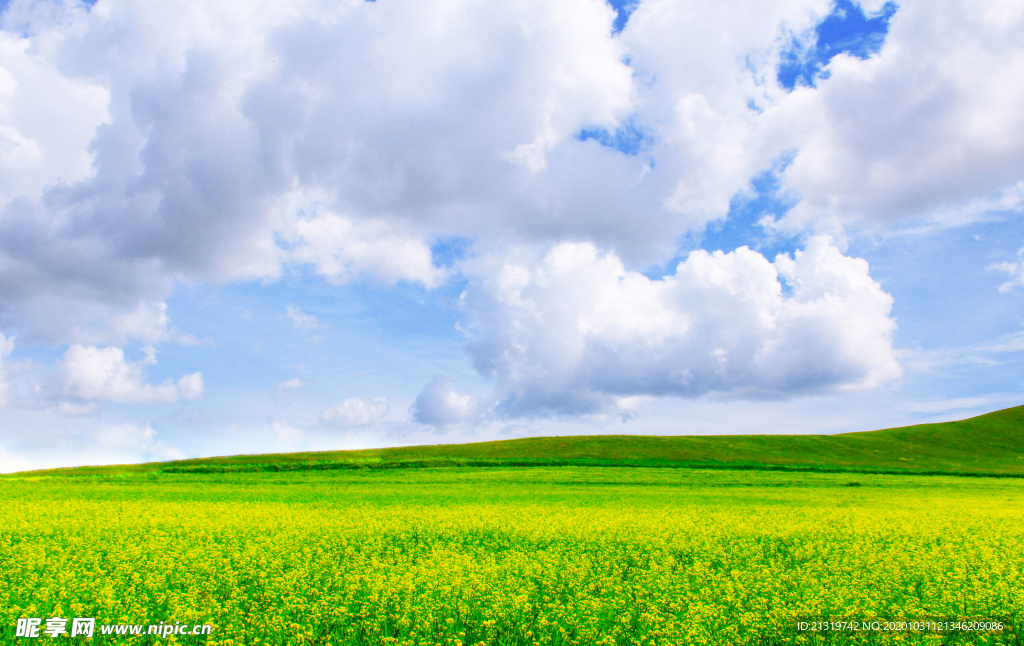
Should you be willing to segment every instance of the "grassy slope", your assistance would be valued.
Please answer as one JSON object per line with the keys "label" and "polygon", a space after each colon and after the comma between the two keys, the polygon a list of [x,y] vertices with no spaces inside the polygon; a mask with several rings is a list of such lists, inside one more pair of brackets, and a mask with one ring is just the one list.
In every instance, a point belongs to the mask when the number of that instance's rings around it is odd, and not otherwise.
{"label": "grassy slope", "polygon": [[341,468],[358,466],[377,467],[427,464],[614,464],[802,469],[824,470],[1008,475],[1024,477],[1024,405],[960,421],[836,435],[649,436],[600,436],[546,437],[452,445],[442,445],[347,451],[233,456],[162,463],[38,471],[31,475],[106,475],[169,471],[214,471]]}

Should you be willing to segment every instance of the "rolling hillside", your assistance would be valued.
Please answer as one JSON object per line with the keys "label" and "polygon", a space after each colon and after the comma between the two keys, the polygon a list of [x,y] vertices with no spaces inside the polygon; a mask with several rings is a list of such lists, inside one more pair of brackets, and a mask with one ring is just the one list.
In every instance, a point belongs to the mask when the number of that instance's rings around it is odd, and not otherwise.
{"label": "rolling hillside", "polygon": [[354,468],[409,468],[433,466],[511,466],[586,465],[724,468],[1009,476],[1024,477],[1024,405],[960,421],[833,435],[634,436],[629,435],[545,437],[474,443],[347,451],[232,456],[147,464],[59,469],[11,474],[6,477],[208,472],[320,470]]}

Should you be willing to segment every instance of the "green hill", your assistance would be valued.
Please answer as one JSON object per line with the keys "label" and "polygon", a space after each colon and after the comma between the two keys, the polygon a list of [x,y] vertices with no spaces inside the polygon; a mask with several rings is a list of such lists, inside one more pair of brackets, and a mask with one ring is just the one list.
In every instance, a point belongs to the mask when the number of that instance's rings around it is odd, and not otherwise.
{"label": "green hill", "polygon": [[431,466],[507,466],[586,465],[724,468],[1009,476],[1024,477],[1024,405],[958,421],[835,435],[632,436],[628,435],[544,437],[462,444],[405,447],[365,450],[231,456],[145,464],[46,470],[20,473],[15,476],[108,475],[160,472],[168,473],[313,470],[359,468],[409,468]]}

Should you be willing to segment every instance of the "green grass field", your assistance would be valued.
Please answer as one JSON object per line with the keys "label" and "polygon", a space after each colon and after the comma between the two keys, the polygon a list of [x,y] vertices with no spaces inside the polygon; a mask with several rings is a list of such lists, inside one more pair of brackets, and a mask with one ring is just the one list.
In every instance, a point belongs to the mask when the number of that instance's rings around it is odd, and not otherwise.
{"label": "green grass field", "polygon": [[452,445],[419,446],[368,450],[235,456],[132,465],[39,471],[32,475],[92,475],[161,472],[211,472],[393,468],[433,466],[593,466],[602,465],[701,468],[800,470],[839,472],[1024,476],[1024,405],[960,421],[837,435],[635,436],[597,436],[547,437]]}
{"label": "green grass field", "polygon": [[[833,437],[621,438],[561,438],[347,453],[236,457],[152,465],[61,470],[7,475],[0,482],[0,644],[72,643],[83,637],[17,637],[18,619],[94,618],[96,633],[90,643],[559,645],[622,644],[1023,644],[1024,634],[1014,623],[1024,620],[1024,478],[913,474],[908,471],[1020,476],[1021,408],[961,422]],[[798,631],[800,621],[878,621],[878,630]],[[145,635],[148,626],[211,625],[210,635]],[[139,636],[100,633],[134,625],[142,626]]]}

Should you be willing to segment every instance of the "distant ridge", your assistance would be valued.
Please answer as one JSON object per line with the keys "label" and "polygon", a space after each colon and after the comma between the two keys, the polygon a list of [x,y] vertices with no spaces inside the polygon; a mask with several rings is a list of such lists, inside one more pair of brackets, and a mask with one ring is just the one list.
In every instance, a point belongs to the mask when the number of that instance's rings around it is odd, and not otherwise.
{"label": "distant ridge", "polygon": [[344,451],[229,456],[144,464],[57,469],[9,474],[5,477],[90,476],[160,473],[198,473],[351,469],[384,469],[465,466],[622,466],[927,474],[1024,477],[1024,405],[957,421],[834,435],[637,436],[619,435],[541,437],[474,443]]}

